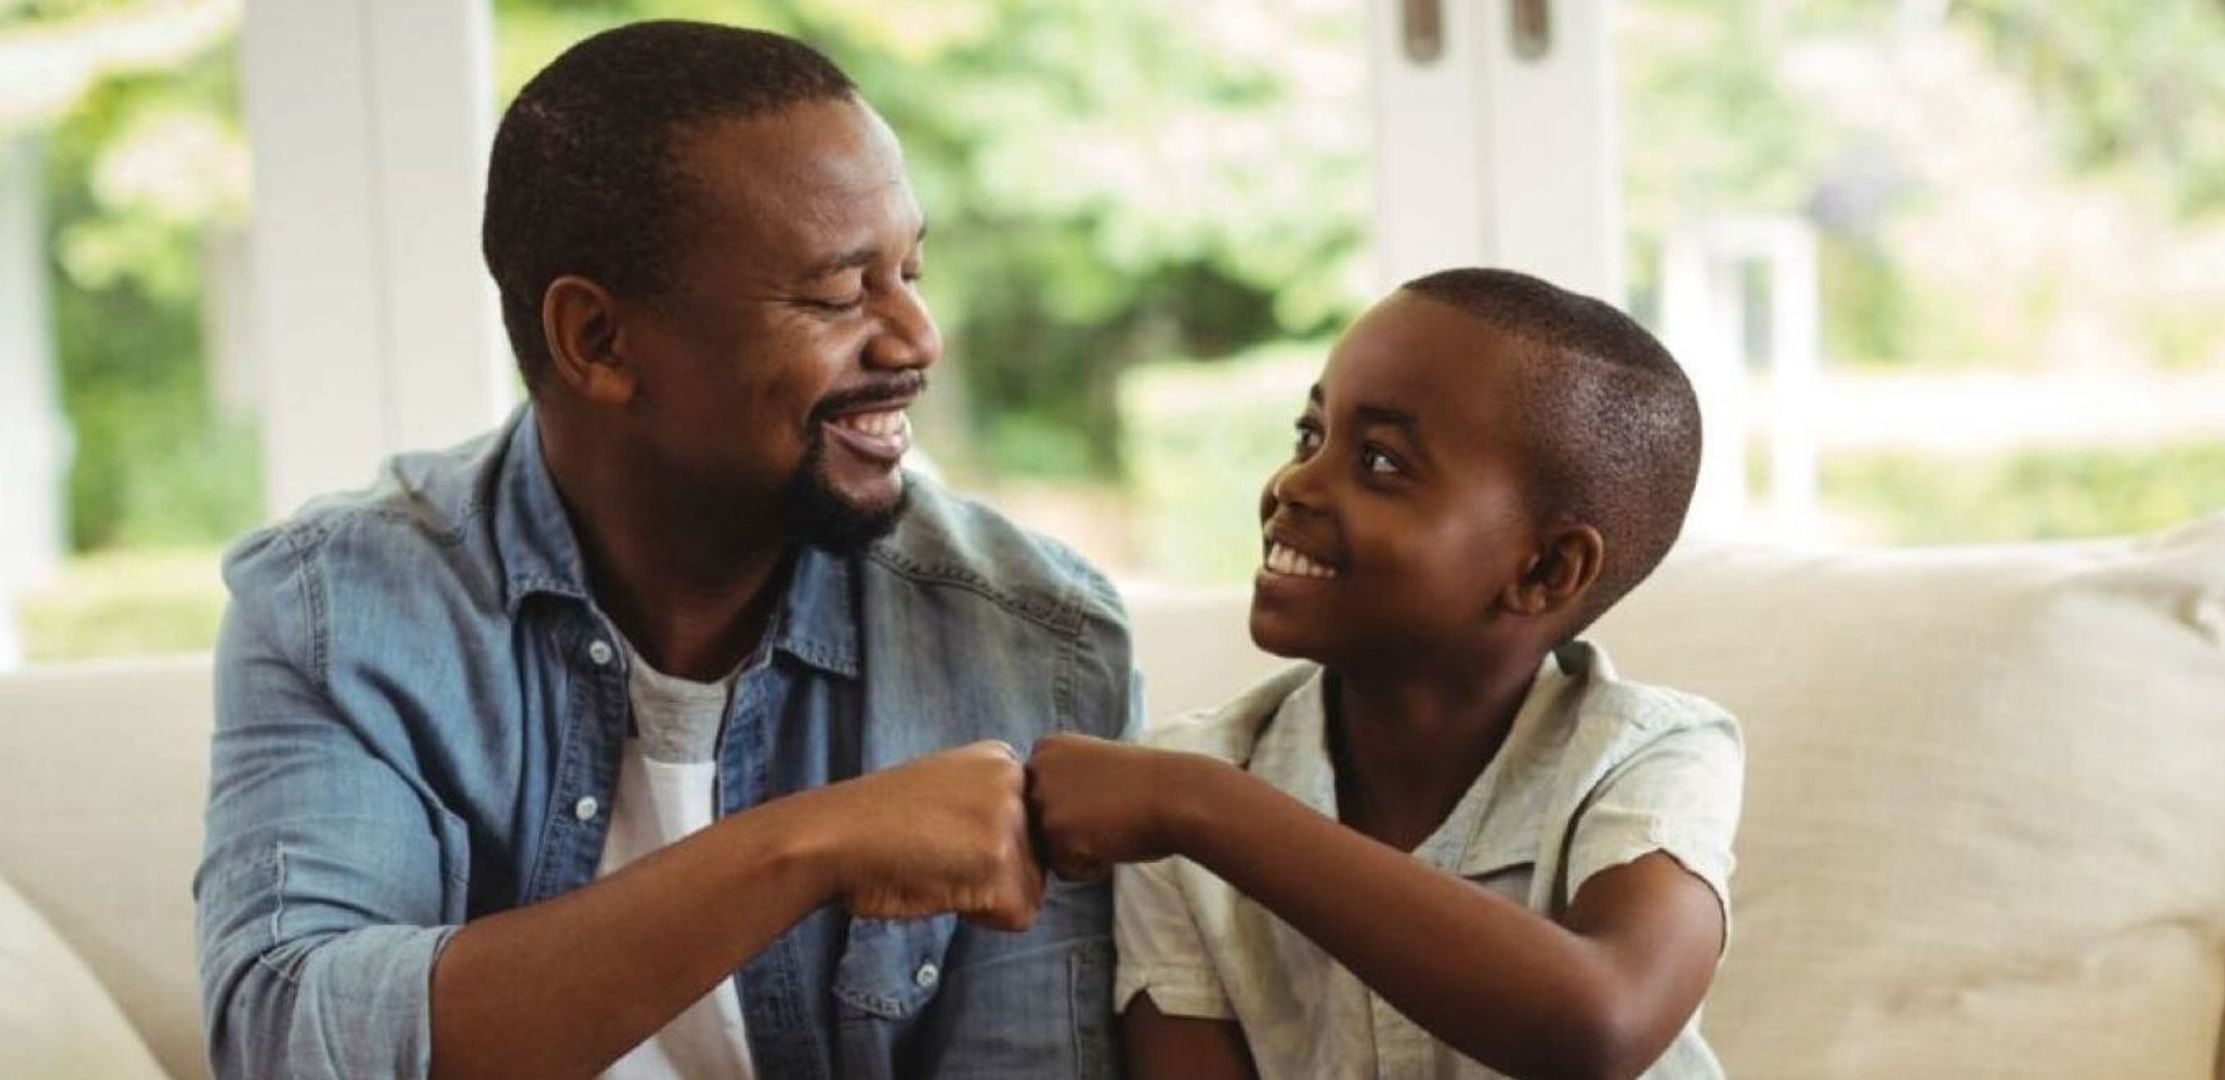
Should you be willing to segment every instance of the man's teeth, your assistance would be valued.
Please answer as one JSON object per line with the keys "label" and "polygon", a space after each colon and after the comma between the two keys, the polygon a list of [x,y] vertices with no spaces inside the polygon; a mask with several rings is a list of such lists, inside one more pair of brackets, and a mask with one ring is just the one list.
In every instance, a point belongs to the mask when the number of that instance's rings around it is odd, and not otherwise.
{"label": "man's teeth", "polygon": [[1337,577],[1337,571],[1278,543],[1271,545],[1266,561],[1267,568],[1275,573],[1312,578],[1331,579]]}
{"label": "man's teeth", "polygon": [[852,430],[869,436],[886,437],[897,435],[905,430],[908,422],[903,409],[849,414],[835,418],[833,422]]}

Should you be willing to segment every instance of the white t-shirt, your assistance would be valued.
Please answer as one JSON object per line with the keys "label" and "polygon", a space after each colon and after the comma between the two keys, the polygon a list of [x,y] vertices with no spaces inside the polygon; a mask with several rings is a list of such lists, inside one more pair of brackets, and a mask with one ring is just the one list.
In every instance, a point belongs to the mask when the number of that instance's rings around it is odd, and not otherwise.
{"label": "white t-shirt", "polygon": [[[1549,915],[1562,911],[1589,877],[1654,851],[1664,851],[1711,887],[1724,905],[1726,934],[1733,839],[1742,795],[1743,753],[1737,725],[1727,713],[1701,698],[1619,680],[1603,652],[1579,641],[1545,661],[1501,748],[1445,821],[1413,854],[1431,866]],[[1238,1021],[1263,1080],[1483,1080],[1500,1076],[1431,1037],[1305,936],[1197,864],[1179,857],[1116,869],[1117,1009],[1145,990],[1167,1015]],[[1271,679],[1221,709],[1186,716],[1150,732],[1147,743],[1221,756],[1334,819],[1337,814],[1334,766],[1327,752],[1323,672],[1306,664]],[[1645,1075],[1652,1080],[1720,1080],[1722,1069],[1701,1037],[1696,1014]]]}
{"label": "white t-shirt", "polygon": [[[633,729],[627,737],[606,840],[596,877],[605,876],[710,824],[715,816],[717,738],[740,668],[719,681],[706,683],[676,678],[655,670],[627,645]],[[736,987],[729,977],[604,1072],[605,1080],[753,1079],[755,1075]]]}

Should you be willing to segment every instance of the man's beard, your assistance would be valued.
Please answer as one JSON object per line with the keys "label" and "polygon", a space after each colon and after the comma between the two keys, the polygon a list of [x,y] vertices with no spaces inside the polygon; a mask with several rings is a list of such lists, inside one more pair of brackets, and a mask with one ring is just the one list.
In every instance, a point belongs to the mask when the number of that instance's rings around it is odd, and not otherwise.
{"label": "man's beard", "polygon": [[849,500],[833,489],[824,471],[825,438],[820,426],[814,423],[805,453],[779,494],[782,515],[803,543],[837,554],[852,554],[891,533],[909,506],[910,482],[900,482],[898,497],[886,507],[863,507]]}

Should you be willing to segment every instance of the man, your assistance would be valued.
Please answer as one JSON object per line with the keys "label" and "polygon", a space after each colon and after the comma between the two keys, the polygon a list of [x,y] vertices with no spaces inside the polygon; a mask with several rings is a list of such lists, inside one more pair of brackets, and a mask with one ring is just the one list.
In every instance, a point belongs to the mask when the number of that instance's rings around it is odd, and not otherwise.
{"label": "man", "polygon": [[373,491],[317,502],[229,555],[207,850],[196,881],[203,992],[213,1064],[223,1076],[672,1076],[1110,1075],[1109,897],[1102,885],[1046,884],[1028,844],[1020,755],[1051,730],[1120,735],[1137,712],[1124,616],[1105,580],[1071,554],[900,472],[911,402],[941,346],[917,289],[924,227],[893,136],[831,62],[797,42],[753,31],[673,22],[632,25],[581,42],[527,84],[502,121],[491,160],[484,244],[532,402],[502,430],[451,452],[400,457]]}

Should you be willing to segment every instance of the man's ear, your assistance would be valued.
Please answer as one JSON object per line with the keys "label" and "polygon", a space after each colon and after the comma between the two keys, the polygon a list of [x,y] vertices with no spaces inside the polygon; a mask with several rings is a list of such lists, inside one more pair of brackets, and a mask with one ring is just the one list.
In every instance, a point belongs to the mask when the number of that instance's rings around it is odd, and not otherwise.
{"label": "man's ear", "polygon": [[1564,523],[1547,532],[1538,551],[1532,555],[1518,578],[1507,586],[1501,597],[1502,606],[1515,613],[1527,616],[1540,616],[1571,607],[1588,591],[1600,575],[1604,558],[1604,541],[1598,530],[1586,523]]}
{"label": "man's ear", "polygon": [[619,346],[619,306],[614,295],[594,281],[575,275],[564,275],[551,282],[543,296],[541,309],[544,337],[551,357],[551,372],[556,380],[590,403],[622,405],[631,401],[637,389],[636,375]]}

